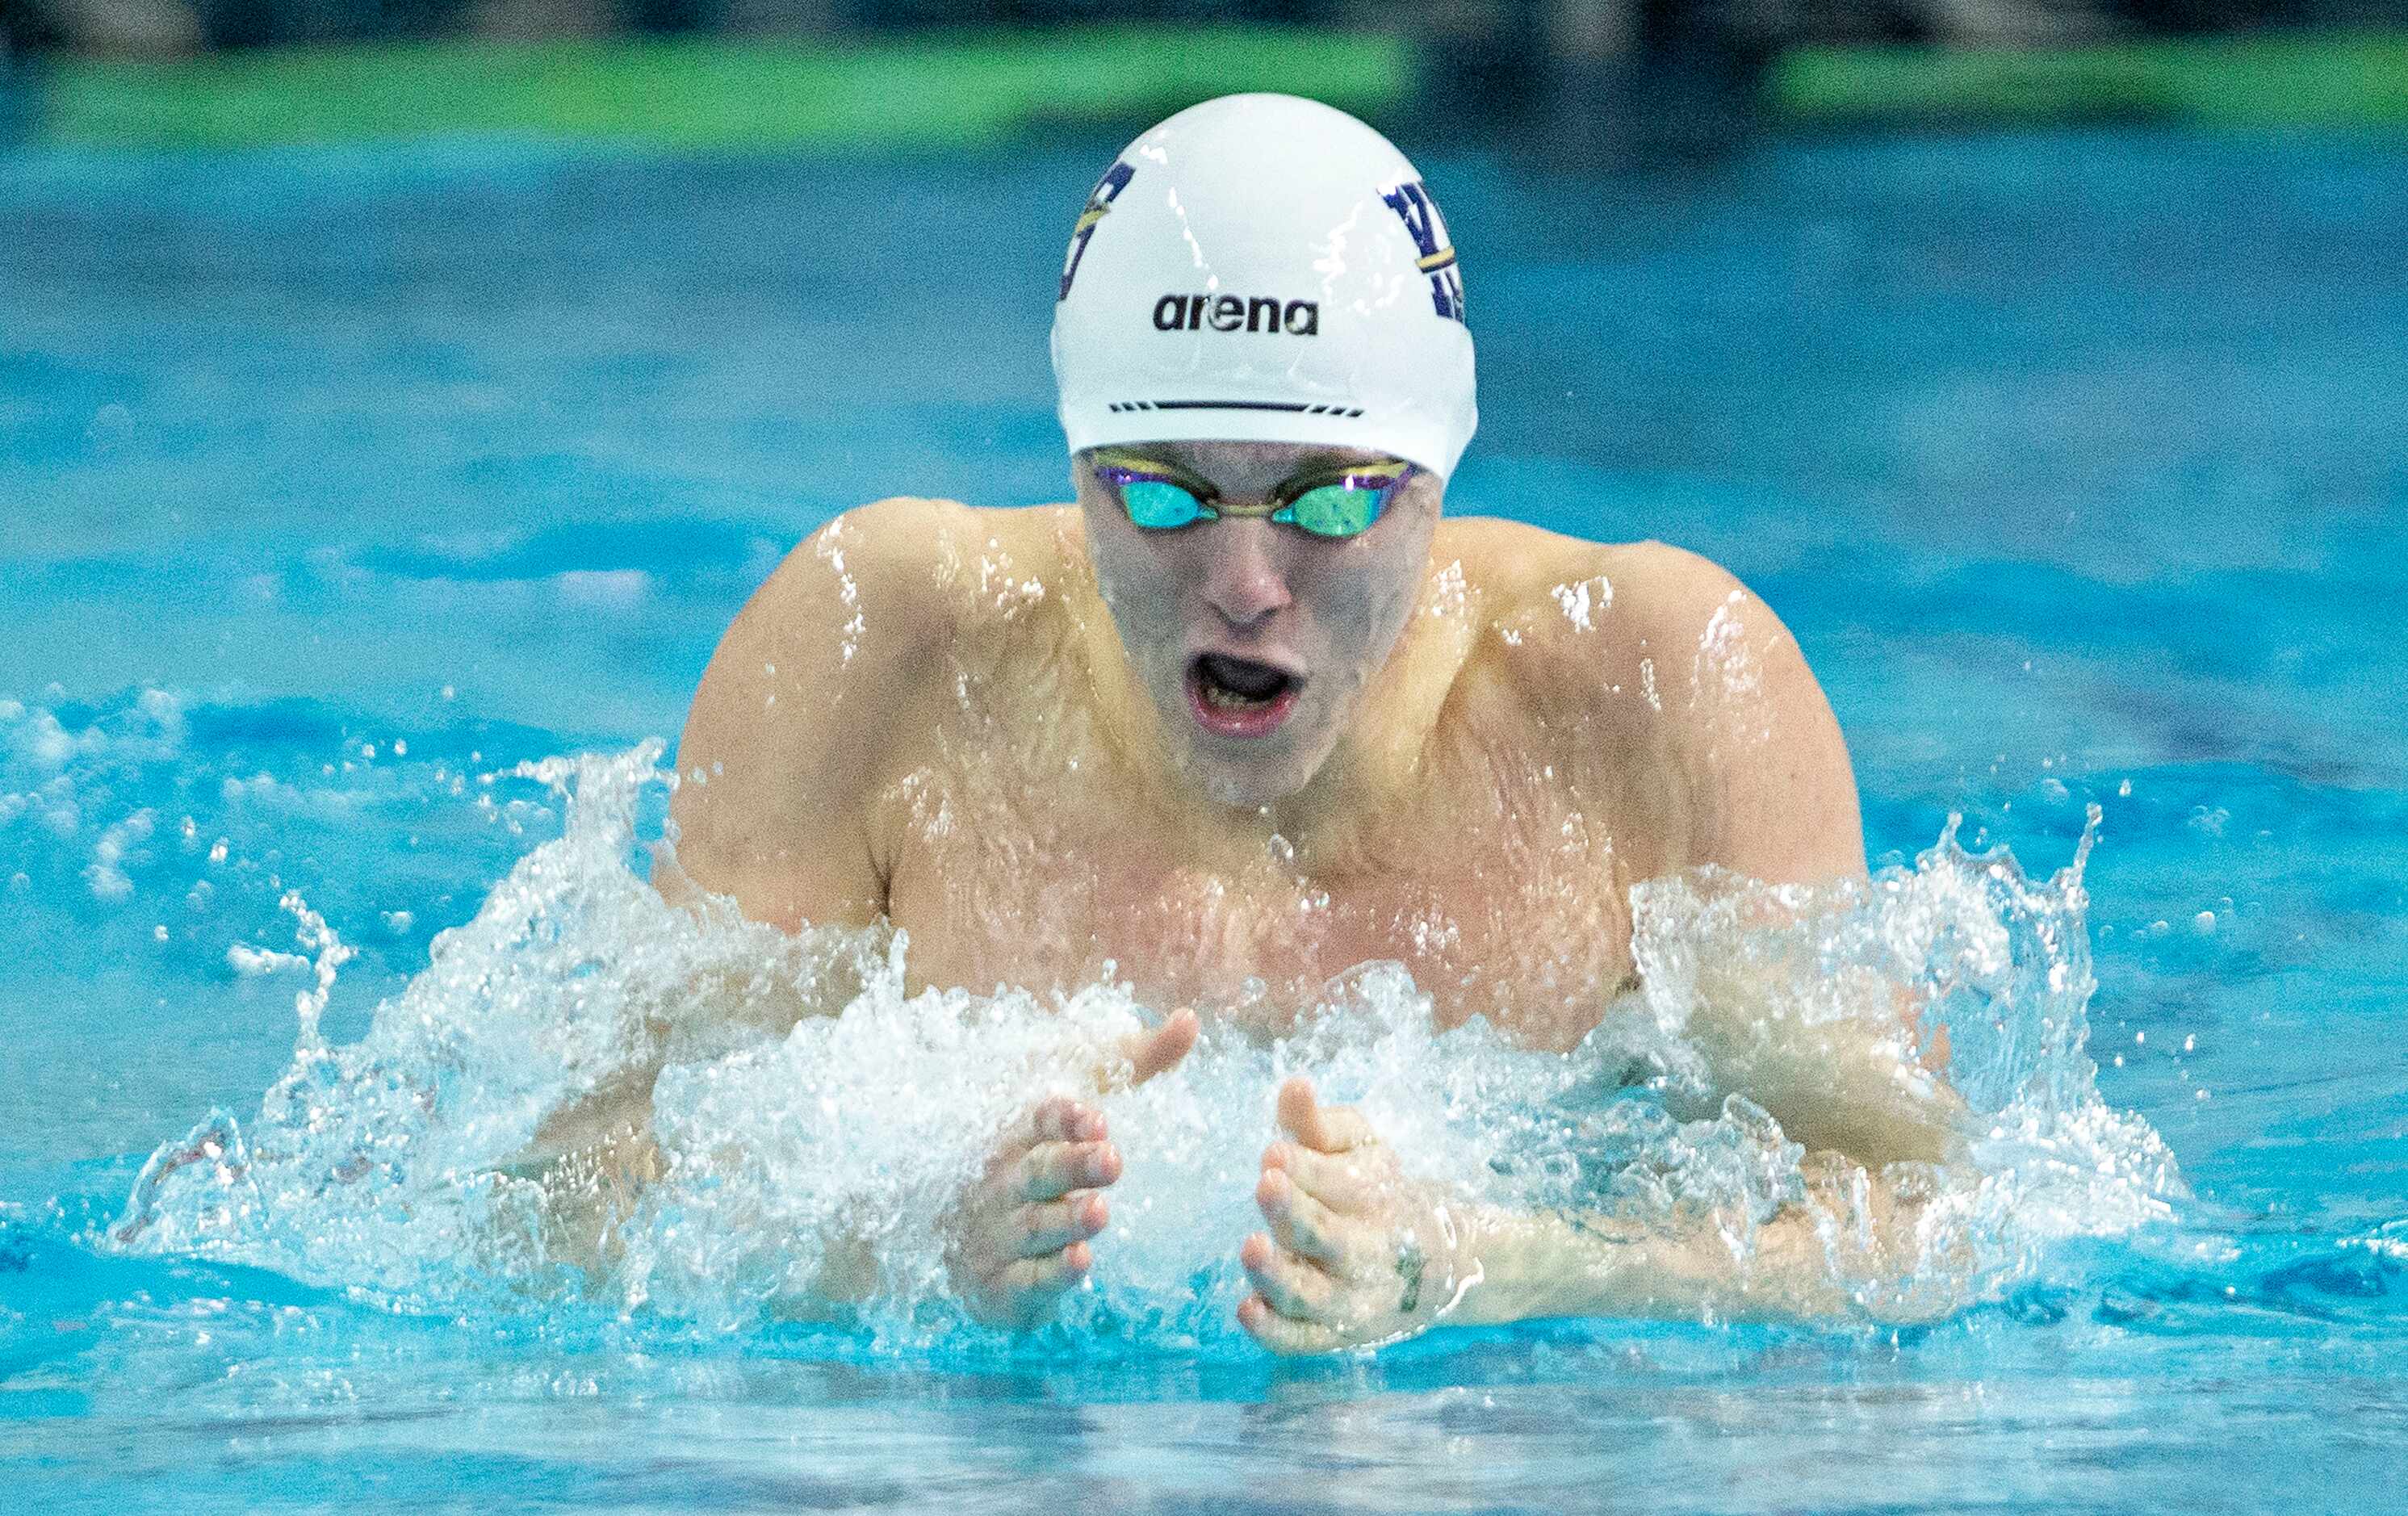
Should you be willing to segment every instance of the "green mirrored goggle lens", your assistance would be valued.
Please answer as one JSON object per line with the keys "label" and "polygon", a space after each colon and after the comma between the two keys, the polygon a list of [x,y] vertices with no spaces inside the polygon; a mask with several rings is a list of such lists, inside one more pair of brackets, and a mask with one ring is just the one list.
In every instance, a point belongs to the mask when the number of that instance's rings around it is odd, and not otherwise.
{"label": "green mirrored goggle lens", "polygon": [[1116,482],[1125,508],[1134,524],[1147,529],[1169,529],[1187,525],[1211,514],[1192,492],[1166,479],[1132,475],[1125,480],[1111,480],[1111,475],[1130,472],[1115,469],[1104,471],[1108,481]]}
{"label": "green mirrored goggle lens", "polygon": [[1367,530],[1377,519],[1396,481],[1374,484],[1351,480],[1320,486],[1304,492],[1270,518],[1276,522],[1288,522],[1313,535],[1333,537],[1352,536]]}

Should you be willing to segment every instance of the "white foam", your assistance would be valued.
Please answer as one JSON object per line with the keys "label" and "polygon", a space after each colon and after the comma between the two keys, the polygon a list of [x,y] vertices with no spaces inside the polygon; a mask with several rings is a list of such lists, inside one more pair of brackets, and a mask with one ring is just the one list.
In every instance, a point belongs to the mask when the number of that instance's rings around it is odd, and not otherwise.
{"label": "white foam", "polygon": [[117,902],[129,898],[135,886],[122,866],[129,851],[150,837],[155,826],[155,813],[147,807],[107,827],[94,843],[91,862],[82,873],[93,894],[105,901]]}
{"label": "white foam", "polygon": [[227,965],[241,975],[263,976],[290,969],[308,968],[311,961],[298,954],[252,948],[245,944],[236,943],[229,946],[226,952]]}
{"label": "white foam", "polygon": [[[316,971],[293,1065],[247,1123],[220,1111],[152,1158],[110,1237],[136,1251],[195,1251],[443,1306],[577,1293],[613,1306],[745,1330],[803,1309],[831,1247],[877,1261],[862,1320],[885,1342],[960,1341],[970,1330],[948,1300],[938,1220],[1010,1116],[1051,1089],[1091,1089],[1095,1052],[1159,1015],[1111,981],[1054,1000],[1022,993],[904,992],[908,940],[883,930],[781,933],[718,908],[693,914],[666,906],[635,868],[638,793],[664,776],[656,742],[626,754],[552,759],[516,770],[566,803],[564,834],[528,852],[352,1046],[323,1046],[313,1026],[346,950],[294,899]],[[1918,1287],[1970,1300],[2009,1289],[2057,1237],[2121,1232],[2164,1217],[2180,1183],[2154,1132],[2100,1104],[2086,1051],[2083,862],[2032,881],[2007,857],[1965,854],[1951,832],[1915,862],[1857,886],[1777,892],[1713,873],[1655,882],[1633,894],[1644,981],[1570,1057],[1514,1049],[1484,1022],[1433,1033],[1426,1000],[1398,965],[1368,965],[1332,982],[1295,1037],[1265,1042],[1211,1026],[1185,1065],[1143,1088],[1098,1096],[1126,1161],[1090,1288],[1070,1299],[1062,1332],[1168,1347],[1237,1341],[1238,1243],[1259,1224],[1251,1198],[1280,1080],[1309,1074],[1327,1099],[1357,1104],[1412,1172],[1499,1205],[1584,1207],[1642,1219],[1707,1214],[1742,1263],[1766,1220],[1800,1207],[1833,1237],[1855,1220],[1814,1202],[1805,1152],[1775,1121],[1781,1058],[1727,1061],[1712,1025],[1714,974],[1745,963],[1764,990],[1750,1025],[1765,1048],[1847,1046],[1909,1119],[1946,1106],[1913,1044],[1863,989],[1877,979],[1916,987],[1954,1039],[1949,1076],[1965,1099],[1963,1164],[1894,1176],[1926,1190],[1918,1279],[1834,1280],[1869,1309]],[[609,1237],[570,1236],[588,1196],[500,1172],[527,1155],[546,1115],[595,1094],[650,1088],[663,1171]],[[228,953],[234,965],[291,966],[296,955]]]}

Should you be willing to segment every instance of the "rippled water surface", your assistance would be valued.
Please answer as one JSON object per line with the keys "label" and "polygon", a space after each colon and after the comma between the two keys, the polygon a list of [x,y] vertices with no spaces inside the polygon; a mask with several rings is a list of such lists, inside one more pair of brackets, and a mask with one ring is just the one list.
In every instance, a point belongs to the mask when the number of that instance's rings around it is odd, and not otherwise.
{"label": "rippled water surface", "polygon": [[[1114,142],[961,162],[680,161],[481,144],[211,157],[21,154],[0,160],[0,1487],[15,1509],[280,1509],[371,1501],[431,1506],[1303,1509],[2129,1509],[2378,1505],[2408,1469],[2408,156],[2380,140],[2071,135],[1771,146],[1713,170],[1602,185],[1530,179],[1506,156],[1421,155],[1463,248],[1485,421],[1449,502],[1598,537],[1663,536],[1727,562],[1789,622],[1829,690],[1859,765],[1876,886],[1819,918],[1817,951],[1948,987],[1955,1075],[1987,1124],[1946,1236],[1974,1266],[1964,1309],[1914,1329],[1578,1323],[1437,1334],[1372,1358],[1274,1366],[1229,1325],[1248,1190],[1278,1072],[1309,1068],[1458,1183],[1531,1200],[1684,1198],[1744,1217],[1780,1200],[1797,1163],[1747,1110],[1614,1095],[1603,1065],[1641,1043],[1678,1065],[1680,965],[1752,950],[1688,884],[1653,895],[1641,940],[1661,994],[1569,1063],[1424,1027],[1411,982],[1373,970],[1334,986],[1321,1034],[1269,1047],[1210,1037],[1183,1079],[1116,1097],[1115,1130],[1141,1130],[1108,1265],[1059,1329],[1014,1344],[964,1326],[935,1293],[929,1217],[973,1152],[999,1062],[1042,1080],[1072,1043],[1147,1014],[1111,985],[1070,1001],[901,995],[890,940],[776,936],[670,916],[641,881],[666,794],[654,762],[722,626],[786,547],[839,508],[896,492],[1027,504],[1064,493],[1042,339],[1064,222]],[[543,1251],[541,1201],[487,1175],[558,1094],[653,1059],[666,1145],[695,1155],[607,1270],[580,1280]],[[852,1010],[786,1036],[645,1045],[641,1009],[692,971],[742,964],[767,997],[832,985]],[[837,1217],[882,1227],[882,1293],[848,1324],[798,1322],[778,1303]]]}

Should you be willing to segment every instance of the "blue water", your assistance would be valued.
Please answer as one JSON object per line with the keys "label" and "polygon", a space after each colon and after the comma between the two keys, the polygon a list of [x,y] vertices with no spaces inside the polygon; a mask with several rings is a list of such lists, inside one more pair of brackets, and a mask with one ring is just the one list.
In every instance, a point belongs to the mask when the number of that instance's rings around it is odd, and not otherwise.
{"label": "blue water", "polygon": [[[2056,1054],[1975,1053],[2104,1167],[2060,1174],[2028,1153],[1995,1160],[1980,1298],[1911,1331],[1580,1323],[1434,1336],[1370,1359],[1270,1365],[1206,1308],[1229,1277],[1140,1239],[1072,1331],[1006,1344],[908,1300],[853,1327],[785,1323],[761,1305],[776,1251],[692,1195],[690,1249],[653,1237],[642,1289],[563,1290],[509,1253],[502,1202],[436,1176],[553,1068],[530,1049],[682,954],[770,951],[732,937],[691,944],[650,914],[637,872],[664,805],[638,755],[557,787],[518,765],[673,737],[717,633],[785,548],[841,508],[896,492],[1020,505],[1065,493],[1042,339],[1065,220],[1116,142],[1067,143],[975,161],[669,160],[486,143],[207,157],[22,151],[0,161],[0,1495],[13,1509],[300,1509],[341,1503],[604,1508],[1655,1509],[1670,1510],[2383,1508],[2408,1469],[2408,783],[2407,155],[2396,140],[2129,133],[1778,144],[1712,171],[1601,184],[1532,179],[1501,155],[1418,151],[1464,250],[1485,421],[1449,503],[1598,537],[1662,536],[1728,563],[1788,620],[1828,687],[1856,757],[1871,850],[1904,894],[1987,876],[1936,838],[2014,850],[2016,894],[1959,906],[2009,933],[2022,972],[2089,964],[2096,991],[1996,1000],[2002,1028],[2071,1030]],[[1415,1033],[1375,984],[1338,1060],[1401,1123],[1451,1121],[1414,1080],[1543,1079],[1499,1050]],[[726,1094],[668,1102],[681,1121],[774,1149],[784,1086],[841,1041],[698,1059]],[[1165,1094],[1148,1112],[1195,1141],[1127,1182],[1174,1209],[1236,1141],[1219,1117]],[[750,1177],[799,1217],[876,1194],[817,1179],[809,1144]],[[143,1163],[218,1112],[228,1151],[136,1192]],[[339,1193],[291,1187],[318,1143],[384,1165]],[[902,1118],[844,1150],[914,1184]],[[1211,1048],[1197,1079],[1253,1079],[1261,1050]],[[295,1017],[308,965],[334,971],[313,1037]],[[990,1006],[992,1036],[1021,1047],[1049,1023]],[[898,999],[855,1033],[936,1033]],[[2065,869],[2095,804],[2099,837],[2077,881]],[[413,1079],[439,1090],[442,1121],[409,1114]],[[312,911],[353,956],[295,938]]]}

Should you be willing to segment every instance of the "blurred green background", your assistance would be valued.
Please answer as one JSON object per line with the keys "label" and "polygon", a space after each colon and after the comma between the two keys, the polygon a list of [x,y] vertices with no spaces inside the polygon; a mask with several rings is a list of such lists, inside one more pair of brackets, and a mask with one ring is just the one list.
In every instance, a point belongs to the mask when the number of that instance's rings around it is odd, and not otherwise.
{"label": "blurred green background", "polygon": [[957,146],[1073,122],[1140,124],[1190,101],[1235,89],[1313,93],[1423,142],[1458,136],[1530,145],[1555,166],[1592,167],[1713,152],[1767,129],[2097,119],[2392,126],[2408,121],[2408,0],[0,0],[0,130],[7,139],[108,146],[236,146],[387,138],[447,132],[616,139],[679,149]]}

